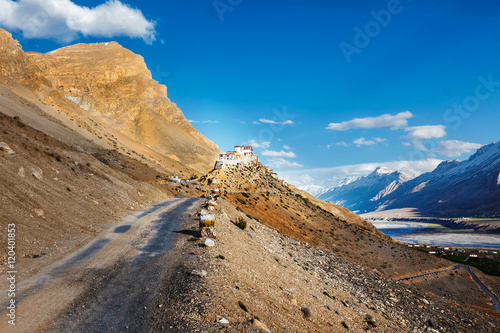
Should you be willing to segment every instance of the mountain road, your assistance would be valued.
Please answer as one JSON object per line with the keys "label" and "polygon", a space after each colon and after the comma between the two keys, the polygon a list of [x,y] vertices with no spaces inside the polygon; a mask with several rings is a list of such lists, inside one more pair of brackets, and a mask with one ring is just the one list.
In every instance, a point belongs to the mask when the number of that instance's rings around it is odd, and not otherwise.
{"label": "mountain road", "polygon": [[[0,312],[0,332],[117,332],[127,330],[134,332],[147,332],[150,313],[155,308],[152,304],[158,286],[172,274],[172,269],[182,256],[174,249],[180,234],[191,234],[195,231],[186,230],[189,223],[194,225],[194,218],[203,200],[196,198],[176,198],[130,216],[123,221],[112,226],[103,233],[83,246],[18,283],[16,295],[16,326],[7,323],[7,310]],[[0,290],[0,304],[6,309],[9,302],[6,298],[8,290]]]}

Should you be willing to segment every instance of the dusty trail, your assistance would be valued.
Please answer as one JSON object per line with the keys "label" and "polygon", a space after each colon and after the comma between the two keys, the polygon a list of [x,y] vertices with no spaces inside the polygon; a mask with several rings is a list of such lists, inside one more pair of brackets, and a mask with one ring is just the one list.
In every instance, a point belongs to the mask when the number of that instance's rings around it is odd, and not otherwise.
{"label": "dusty trail", "polygon": [[[179,234],[189,232],[183,229],[187,222],[193,218],[201,199],[193,198],[177,198],[128,217],[125,221],[110,228],[108,232],[58,261],[45,268],[35,275],[18,284],[16,326],[9,325],[5,320],[0,320],[0,332],[116,332],[128,329],[135,332],[148,330],[148,314],[153,307],[149,304],[159,283],[171,274],[170,268],[178,261],[178,254],[173,249]],[[0,291],[2,297],[0,303],[4,310],[7,303],[5,297],[6,291]],[[0,318],[6,318],[6,312],[2,311]]]}

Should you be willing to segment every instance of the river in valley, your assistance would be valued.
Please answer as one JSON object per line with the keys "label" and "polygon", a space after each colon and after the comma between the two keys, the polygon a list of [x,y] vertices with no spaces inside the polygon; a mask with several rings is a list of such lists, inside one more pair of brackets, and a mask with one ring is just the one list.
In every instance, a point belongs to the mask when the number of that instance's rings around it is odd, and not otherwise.
{"label": "river in valley", "polygon": [[413,222],[379,221],[371,221],[372,224],[383,233],[397,240],[419,244],[439,245],[446,246],[471,248],[494,249],[500,250],[500,234],[493,234],[480,233],[470,230],[463,230],[451,229],[438,224],[430,223]]}

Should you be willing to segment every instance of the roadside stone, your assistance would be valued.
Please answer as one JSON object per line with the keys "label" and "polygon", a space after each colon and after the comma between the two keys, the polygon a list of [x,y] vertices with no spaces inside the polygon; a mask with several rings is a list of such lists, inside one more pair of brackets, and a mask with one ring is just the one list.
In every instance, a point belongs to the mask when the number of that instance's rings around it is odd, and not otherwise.
{"label": "roadside stone", "polygon": [[205,227],[201,228],[201,236],[204,237],[210,238],[212,239],[216,239],[216,235],[215,228],[213,227]]}
{"label": "roadside stone", "polygon": [[212,240],[213,239],[207,238],[204,243],[206,247],[213,247],[215,246],[215,242]]}
{"label": "roadside stone", "polygon": [[422,302],[428,305],[431,303],[427,300],[425,299],[424,299],[422,299]]}
{"label": "roadside stone", "polygon": [[217,323],[224,324],[229,324],[229,321],[224,317],[222,318],[221,319],[217,321]]}
{"label": "roadside stone", "polygon": [[38,216],[40,217],[44,215],[44,211],[42,209],[36,208],[35,207],[34,211],[37,215]]}
{"label": "roadside stone", "polygon": [[399,300],[398,299],[394,297],[391,297],[388,299],[395,303],[399,302]]}
{"label": "roadside stone", "polygon": [[204,270],[193,270],[189,273],[192,275],[201,277],[205,277],[207,274],[208,273]]}

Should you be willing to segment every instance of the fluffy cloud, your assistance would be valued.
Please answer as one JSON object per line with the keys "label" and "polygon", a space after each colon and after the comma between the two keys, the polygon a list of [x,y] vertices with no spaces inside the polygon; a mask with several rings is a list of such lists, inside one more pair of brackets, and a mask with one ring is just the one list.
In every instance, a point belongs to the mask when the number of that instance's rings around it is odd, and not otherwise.
{"label": "fluffy cloud", "polygon": [[360,147],[362,145],[375,145],[378,143],[382,143],[386,141],[386,139],[380,138],[372,138],[372,140],[367,140],[363,137],[360,138],[353,141],[353,143],[358,147]]}
{"label": "fluffy cloud", "polygon": [[347,178],[352,178],[367,175],[378,167],[383,166],[393,170],[403,171],[413,176],[416,176],[426,172],[432,171],[442,160],[433,158],[429,158],[424,160],[410,161],[404,160],[379,163],[367,163],[351,165],[347,165],[328,168],[322,168],[298,170],[281,171],[280,176],[286,181],[296,186],[317,185],[325,187],[335,185]]}
{"label": "fluffy cloud", "polygon": [[345,143],[347,142],[341,141],[336,143],[335,144],[335,145],[340,146],[348,147],[350,144]]}
{"label": "fluffy cloud", "polygon": [[446,140],[440,142],[436,148],[431,150],[435,152],[443,155],[449,157],[457,157],[464,153],[468,153],[476,149],[478,149],[483,145],[474,143],[466,142],[455,140]]}
{"label": "fluffy cloud", "polygon": [[296,154],[294,152],[290,151],[284,151],[282,150],[278,152],[278,151],[265,150],[260,154],[264,156],[278,157],[282,157],[295,158],[296,156]]}
{"label": "fluffy cloud", "polygon": [[270,142],[266,141],[252,140],[250,140],[246,142],[246,144],[251,146],[254,148],[269,148],[270,146]]}
{"label": "fluffy cloud", "polygon": [[291,147],[287,145],[283,145],[283,148],[289,150],[293,149]]}
{"label": "fluffy cloud", "polygon": [[291,120],[286,120],[281,122],[273,120],[262,118],[258,120],[260,121],[258,122],[254,122],[254,124],[264,123],[267,124],[284,125],[291,125],[295,123]]}
{"label": "fluffy cloud", "polygon": [[283,169],[300,168],[304,166],[294,161],[290,161],[280,157],[276,157],[278,158],[273,158],[268,161],[267,165],[272,168],[279,169]]}
{"label": "fluffy cloud", "polygon": [[360,147],[362,145],[376,145],[377,143],[375,141],[371,140],[367,140],[363,137],[360,138],[353,141],[353,143],[358,147]]}
{"label": "fluffy cloud", "polygon": [[25,38],[33,38],[52,39],[66,43],[78,39],[80,35],[87,36],[110,38],[116,36],[125,36],[133,38],[141,38],[150,45],[155,39],[155,22],[147,20],[139,9],[134,8],[117,0],[110,0],[93,8],[77,5],[69,0],[21,0],[17,1],[7,0],[0,0],[0,25],[12,30],[21,31]]}
{"label": "fluffy cloud", "polygon": [[406,127],[408,124],[407,118],[408,119],[414,116],[410,111],[406,111],[394,115],[386,114],[376,117],[357,118],[339,123],[330,123],[327,128],[327,129],[339,131],[345,131],[350,129],[363,128],[367,129],[372,128],[391,127],[391,129],[396,129]]}
{"label": "fluffy cloud", "polygon": [[407,138],[415,140],[429,139],[436,138],[442,138],[447,134],[445,130],[446,126],[440,125],[428,125],[424,126],[420,126],[408,127],[404,129],[408,134]]}

